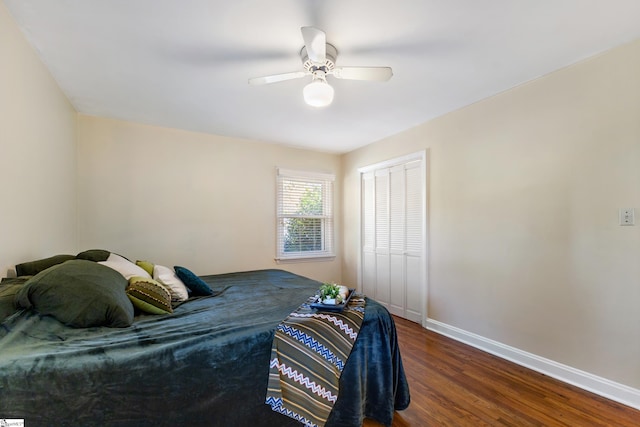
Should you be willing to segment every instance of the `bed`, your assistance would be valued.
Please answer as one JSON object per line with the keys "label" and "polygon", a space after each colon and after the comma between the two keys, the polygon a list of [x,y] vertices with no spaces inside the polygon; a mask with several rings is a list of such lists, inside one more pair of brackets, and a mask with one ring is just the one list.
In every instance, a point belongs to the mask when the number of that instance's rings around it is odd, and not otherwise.
{"label": "bed", "polygon": [[[209,296],[192,297],[175,307],[170,315],[144,314],[136,311],[130,327],[97,326],[81,328],[67,326],[50,315],[42,315],[31,309],[20,309],[0,323],[0,418],[20,418],[29,426],[157,426],[161,425],[208,426],[300,426],[298,421],[273,411],[265,403],[271,347],[277,325],[320,287],[319,282],[281,270],[272,269],[200,277],[215,292]],[[372,299],[366,299],[366,308],[360,331],[339,380],[339,395],[327,421],[326,426],[360,426],[365,416],[390,426],[394,411],[405,409],[409,403],[409,389],[404,373],[393,320],[385,308]]]}

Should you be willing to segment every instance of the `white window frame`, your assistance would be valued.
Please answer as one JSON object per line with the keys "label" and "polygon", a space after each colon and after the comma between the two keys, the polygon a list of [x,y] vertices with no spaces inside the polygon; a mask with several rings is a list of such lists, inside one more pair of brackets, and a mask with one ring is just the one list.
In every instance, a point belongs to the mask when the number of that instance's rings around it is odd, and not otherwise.
{"label": "white window frame", "polygon": [[[333,189],[336,175],[324,173],[277,168],[276,223],[276,242],[277,246],[276,253],[276,261],[281,262],[312,261],[330,260],[335,258],[335,237],[333,209],[334,202],[333,197]],[[322,215],[308,215],[286,212],[287,189],[285,184],[294,181],[317,185],[322,184]],[[321,249],[306,251],[285,251],[285,245],[287,229],[286,224],[289,219],[304,219],[321,219]]]}

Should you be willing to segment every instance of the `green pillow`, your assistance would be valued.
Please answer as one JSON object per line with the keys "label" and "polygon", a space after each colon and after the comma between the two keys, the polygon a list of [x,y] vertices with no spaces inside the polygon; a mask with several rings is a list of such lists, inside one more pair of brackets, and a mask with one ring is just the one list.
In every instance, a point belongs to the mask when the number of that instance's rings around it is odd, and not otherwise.
{"label": "green pillow", "polygon": [[150,262],[146,261],[136,260],[136,265],[142,268],[151,276],[153,276],[154,264]]}
{"label": "green pillow", "polygon": [[51,257],[19,264],[15,267],[17,276],[30,276],[35,275],[44,270],[50,267],[75,258],[75,256],[71,255],[56,255]]}
{"label": "green pillow", "polygon": [[87,250],[77,254],[76,258],[86,260],[97,262],[106,261],[109,257],[111,253],[110,251],[98,249],[90,249],[92,250]]}
{"label": "green pillow", "polygon": [[142,277],[132,277],[126,290],[127,295],[135,307],[144,312],[152,314],[168,314],[173,312],[171,302],[171,294],[163,285],[153,279]]}
{"label": "green pillow", "polygon": [[15,296],[29,278],[30,277],[24,277],[12,278],[3,278],[0,284],[0,322],[17,311],[17,307],[15,304]]}
{"label": "green pillow", "polygon": [[125,292],[127,281],[120,273],[106,266],[87,260],[71,260],[54,266],[39,273],[27,281],[16,295],[16,303],[20,308],[33,309],[43,315],[51,315],[63,323],[75,327],[107,326],[112,327],[128,327],[133,321],[134,311],[133,306]]}

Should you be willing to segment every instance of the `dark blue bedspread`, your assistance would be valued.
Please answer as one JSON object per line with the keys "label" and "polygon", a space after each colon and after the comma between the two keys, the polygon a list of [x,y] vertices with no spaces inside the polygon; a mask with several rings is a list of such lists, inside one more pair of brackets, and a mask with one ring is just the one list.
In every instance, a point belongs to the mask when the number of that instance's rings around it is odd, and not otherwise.
{"label": "dark blue bedspread", "polygon": [[[202,277],[215,290],[227,289],[219,296],[193,299],[177,307],[171,316],[138,315],[131,327],[119,329],[100,327],[76,329],[65,326],[53,318],[26,311],[16,313],[0,325],[0,418],[23,418],[29,427],[52,426],[299,426],[295,420],[273,412],[265,402],[271,345],[276,325],[320,287],[319,282],[280,270],[262,270]],[[400,357],[393,320],[385,308],[368,298],[362,328],[341,377],[339,397],[326,426],[361,426],[363,417],[369,417],[390,426],[394,409],[405,409],[409,403],[409,392]]]}

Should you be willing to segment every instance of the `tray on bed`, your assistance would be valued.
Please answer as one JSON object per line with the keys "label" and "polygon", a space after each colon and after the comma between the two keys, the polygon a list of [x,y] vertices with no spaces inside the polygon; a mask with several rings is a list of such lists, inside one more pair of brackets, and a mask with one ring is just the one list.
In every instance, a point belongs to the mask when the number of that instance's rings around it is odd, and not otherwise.
{"label": "tray on bed", "polygon": [[355,291],[355,288],[349,288],[349,293],[346,299],[343,303],[339,304],[326,304],[321,302],[321,298],[319,295],[310,305],[311,308],[315,308],[319,310],[328,311],[339,312],[343,311],[349,302]]}

